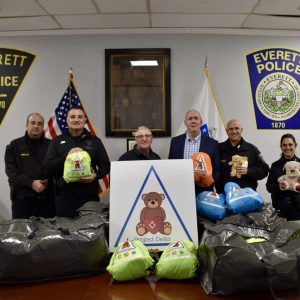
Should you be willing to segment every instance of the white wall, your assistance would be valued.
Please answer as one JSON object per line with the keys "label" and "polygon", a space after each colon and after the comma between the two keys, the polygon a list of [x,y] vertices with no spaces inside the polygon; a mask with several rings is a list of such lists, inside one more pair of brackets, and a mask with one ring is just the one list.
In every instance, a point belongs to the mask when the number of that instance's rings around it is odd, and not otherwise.
{"label": "white wall", "polygon": [[[1,38],[1,47],[9,47],[21,49],[36,54],[36,58],[28,74],[20,88],[0,128],[0,138],[2,145],[0,149],[0,170],[2,175],[0,179],[0,218],[9,218],[11,214],[10,210],[9,189],[3,161],[5,146],[11,140],[24,134],[25,130],[25,118],[31,111],[37,111],[43,114],[47,120],[57,105],[67,86],[67,74],[70,67],[74,69],[74,80],[86,110],[97,132],[101,136],[111,160],[117,160],[120,155],[126,151],[126,138],[105,138],[105,79],[104,48],[171,48],[171,85],[172,107],[172,134],[175,134],[181,123],[185,112],[191,105],[199,93],[203,82],[203,69],[206,55],[210,72],[225,121],[234,118],[242,120],[244,127],[244,138],[258,146],[266,160],[269,164],[278,158],[280,153],[279,142],[281,135],[287,131],[258,131],[256,127],[255,118],[245,58],[246,54],[256,49],[277,46],[299,49],[300,45],[299,37],[287,37],[204,35],[189,34],[173,35],[151,35],[105,35],[61,36],[42,36]],[[170,138],[156,138],[153,143],[153,149],[163,158],[167,157]],[[259,186],[259,190],[267,201],[271,198],[265,190],[265,181],[261,181]],[[300,142],[299,131],[291,131],[296,137]]]}

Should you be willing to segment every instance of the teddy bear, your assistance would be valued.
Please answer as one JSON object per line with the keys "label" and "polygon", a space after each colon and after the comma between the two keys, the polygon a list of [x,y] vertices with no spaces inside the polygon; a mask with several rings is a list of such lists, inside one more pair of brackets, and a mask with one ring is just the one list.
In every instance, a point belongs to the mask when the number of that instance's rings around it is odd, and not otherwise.
{"label": "teddy bear", "polygon": [[286,174],[281,176],[278,178],[279,186],[281,190],[292,190],[296,192],[300,192],[300,163],[295,161],[290,161],[285,163],[283,170],[285,170]]}
{"label": "teddy bear", "polygon": [[230,176],[233,177],[241,178],[241,175],[237,173],[237,169],[236,171],[237,166],[243,166],[247,167],[248,165],[248,158],[246,156],[234,155],[233,154],[232,159],[228,164],[232,167],[231,168]]}
{"label": "teddy bear", "polygon": [[169,222],[165,222],[166,214],[164,210],[161,206],[162,202],[165,198],[164,194],[160,194],[156,192],[151,192],[142,195],[142,199],[144,202],[145,206],[142,210],[140,214],[140,222],[136,226],[136,230],[137,234],[141,236],[149,232],[155,235],[158,231],[162,234],[169,235],[172,230],[171,224]]}

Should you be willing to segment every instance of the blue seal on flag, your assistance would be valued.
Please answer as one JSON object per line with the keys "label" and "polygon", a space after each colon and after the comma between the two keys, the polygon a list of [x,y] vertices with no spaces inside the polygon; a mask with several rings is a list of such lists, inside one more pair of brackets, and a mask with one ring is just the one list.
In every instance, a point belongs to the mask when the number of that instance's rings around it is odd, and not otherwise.
{"label": "blue seal on flag", "polygon": [[200,128],[201,134],[202,134],[209,137],[210,136],[209,131],[208,125],[207,124],[203,124]]}
{"label": "blue seal on flag", "polygon": [[246,55],[253,102],[256,120],[257,129],[300,129],[300,124],[299,120],[300,114],[299,110],[300,106],[300,52],[291,49],[281,48],[269,48],[256,51]]}

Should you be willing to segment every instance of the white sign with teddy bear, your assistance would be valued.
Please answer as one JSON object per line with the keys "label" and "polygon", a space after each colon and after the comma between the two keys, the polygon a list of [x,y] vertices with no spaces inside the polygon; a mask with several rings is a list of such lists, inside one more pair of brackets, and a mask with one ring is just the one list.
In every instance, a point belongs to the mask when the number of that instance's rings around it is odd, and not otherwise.
{"label": "white sign with teddy bear", "polygon": [[197,245],[198,241],[196,207],[194,182],[193,167],[192,160],[156,160],[154,161],[120,161],[111,163],[110,200],[110,218],[109,245],[110,251],[114,251],[118,244],[127,240],[140,240],[147,248],[162,250],[172,242],[180,240],[189,240],[193,242]]}

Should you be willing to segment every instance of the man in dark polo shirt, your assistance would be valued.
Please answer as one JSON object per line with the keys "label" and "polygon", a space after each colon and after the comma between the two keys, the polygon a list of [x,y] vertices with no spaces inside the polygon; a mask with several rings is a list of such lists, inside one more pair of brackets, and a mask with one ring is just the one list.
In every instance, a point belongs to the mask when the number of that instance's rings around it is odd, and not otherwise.
{"label": "man in dark polo shirt", "polygon": [[132,150],[128,151],[122,155],[119,159],[119,161],[141,160],[159,160],[160,156],[151,150],[152,139],[153,140],[152,134],[149,128],[144,126],[139,126],[135,134],[135,138],[136,144]]}

